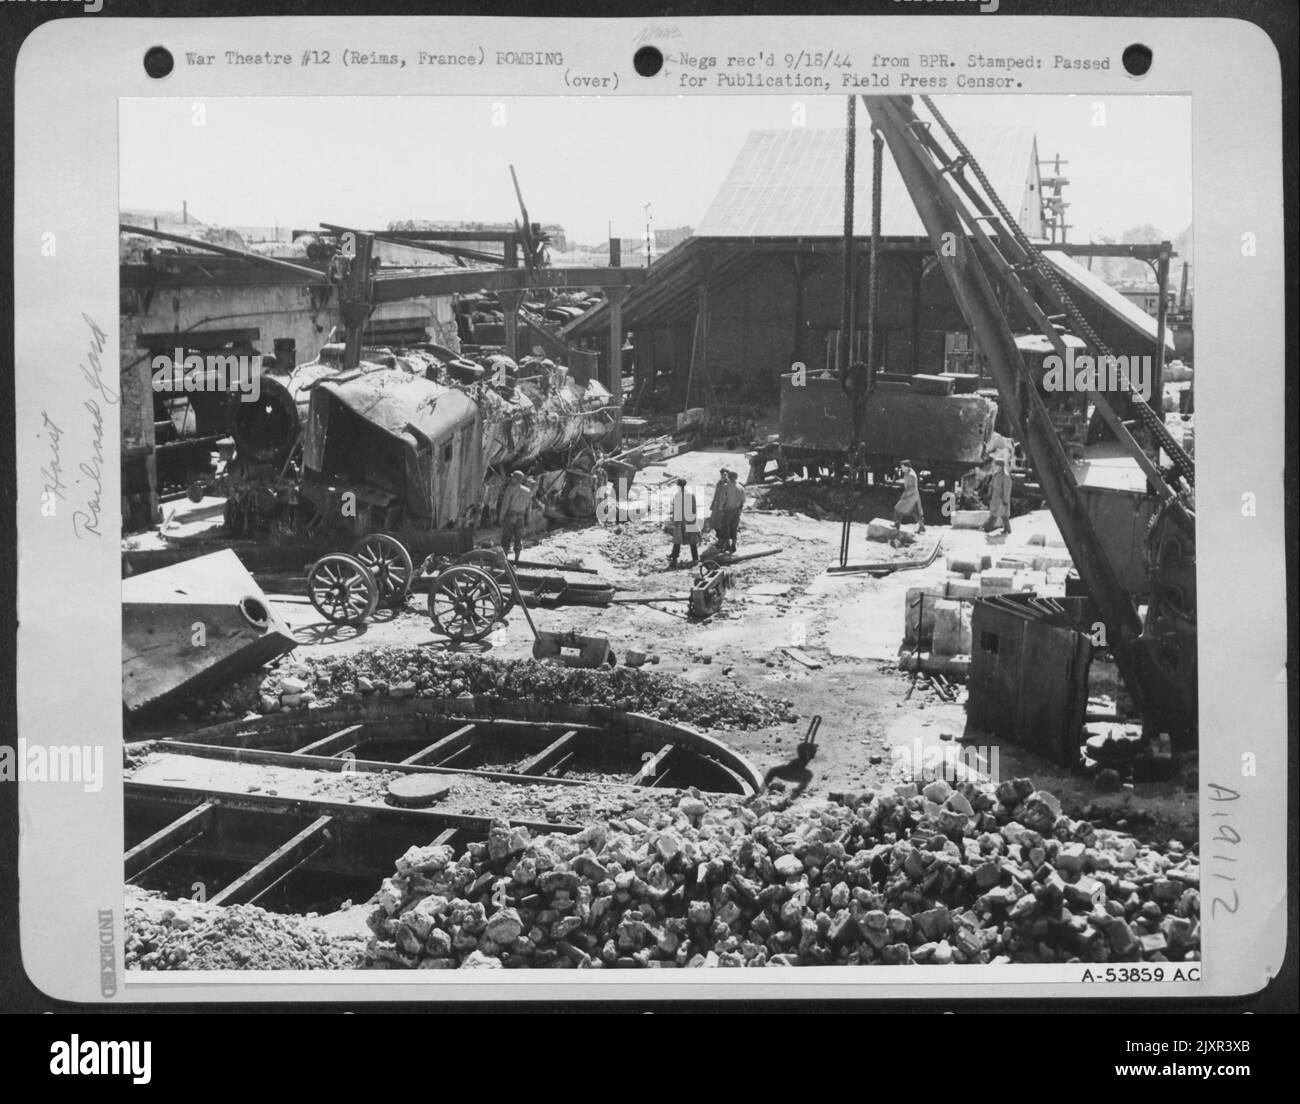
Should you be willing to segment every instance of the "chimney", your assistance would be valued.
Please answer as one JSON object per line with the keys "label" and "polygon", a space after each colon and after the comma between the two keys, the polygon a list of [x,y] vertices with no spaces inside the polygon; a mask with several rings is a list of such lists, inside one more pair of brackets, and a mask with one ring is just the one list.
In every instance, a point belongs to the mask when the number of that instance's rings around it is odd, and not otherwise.
{"label": "chimney", "polygon": [[188,214],[187,201],[183,200],[182,203],[182,220],[184,224],[188,224]]}

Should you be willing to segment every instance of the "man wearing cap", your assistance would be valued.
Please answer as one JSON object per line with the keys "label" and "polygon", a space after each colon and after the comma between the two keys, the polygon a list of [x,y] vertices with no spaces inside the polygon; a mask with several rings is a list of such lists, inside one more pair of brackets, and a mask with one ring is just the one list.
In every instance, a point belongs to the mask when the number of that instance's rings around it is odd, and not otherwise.
{"label": "man wearing cap", "polygon": [[719,551],[728,551],[729,516],[727,505],[728,469],[724,467],[719,470],[719,478],[716,485],[710,509],[710,519],[716,534],[716,544]]}
{"label": "man wearing cap", "polygon": [[521,552],[523,530],[532,506],[535,485],[530,483],[520,469],[511,473],[510,480],[503,491],[498,512],[498,520],[502,528],[501,541],[502,549],[508,554],[513,543],[514,561],[518,565]]}
{"label": "man wearing cap", "polygon": [[689,544],[693,564],[699,562],[698,545],[702,523],[698,516],[695,495],[687,490],[686,479],[680,478],[676,481],[677,489],[672,498],[672,529],[673,543],[668,562],[669,569],[676,568],[682,543]]}
{"label": "man wearing cap", "polygon": [[987,447],[989,463],[993,466],[990,487],[989,515],[983,527],[986,533],[991,533],[995,527],[1001,529],[1004,535],[1011,532],[1010,518],[1012,482],[1010,472],[1013,450],[1012,442],[1002,435],[993,433]]}
{"label": "man wearing cap", "polygon": [[919,493],[918,479],[909,459],[902,459],[901,463],[903,492],[893,510],[894,522],[896,531],[901,531],[901,522],[915,520],[918,524],[917,535],[925,532],[924,518]]}
{"label": "man wearing cap", "polygon": [[711,510],[714,526],[717,533],[717,546],[720,552],[735,552],[740,518],[745,499],[744,489],[739,485],[737,472],[722,467],[720,474],[721,478],[716,488]]}

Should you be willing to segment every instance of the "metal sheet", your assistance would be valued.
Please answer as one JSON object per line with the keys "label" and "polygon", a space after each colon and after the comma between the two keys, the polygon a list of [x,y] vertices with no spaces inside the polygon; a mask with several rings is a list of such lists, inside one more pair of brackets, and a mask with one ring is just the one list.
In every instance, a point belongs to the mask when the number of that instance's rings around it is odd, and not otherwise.
{"label": "metal sheet", "polygon": [[226,550],[123,580],[123,700],[130,712],[227,680],[233,675],[258,666],[295,648],[297,643],[286,624],[275,615],[267,599],[234,552]]}

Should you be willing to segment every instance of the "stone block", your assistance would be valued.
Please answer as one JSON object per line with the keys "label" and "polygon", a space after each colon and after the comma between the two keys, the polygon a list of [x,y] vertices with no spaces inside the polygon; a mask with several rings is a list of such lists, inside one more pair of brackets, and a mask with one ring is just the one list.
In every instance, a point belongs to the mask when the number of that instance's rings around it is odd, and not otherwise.
{"label": "stone block", "polygon": [[905,600],[905,621],[904,644],[909,647],[931,638],[934,630],[934,613],[936,602],[946,598],[946,589],[944,584],[922,587],[908,588]]}
{"label": "stone block", "polygon": [[948,599],[958,600],[963,599],[972,600],[980,597],[980,582],[978,574],[970,579],[957,579],[949,580],[946,586]]}
{"label": "stone block", "polygon": [[980,576],[980,597],[986,597],[1011,591],[1014,586],[1014,572],[1003,569],[990,569],[982,572]]}
{"label": "stone block", "polygon": [[868,540],[888,543],[898,535],[898,530],[891,519],[875,518],[868,522],[866,535]]}
{"label": "stone block", "polygon": [[951,523],[954,529],[980,529],[987,522],[989,514],[987,510],[958,510],[953,512]]}
{"label": "stone block", "polygon": [[942,656],[969,655],[971,651],[971,604],[944,599],[934,601],[934,623],[932,653]]}

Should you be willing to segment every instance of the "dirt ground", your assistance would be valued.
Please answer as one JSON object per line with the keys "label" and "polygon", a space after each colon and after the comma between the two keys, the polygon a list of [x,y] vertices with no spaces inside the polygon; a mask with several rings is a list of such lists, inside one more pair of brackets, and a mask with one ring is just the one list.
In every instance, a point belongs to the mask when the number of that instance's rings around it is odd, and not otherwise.
{"label": "dirt ground", "polygon": [[[889,781],[894,747],[931,746],[964,731],[964,709],[941,698],[897,669],[906,590],[947,579],[946,556],[1012,552],[1026,546],[1031,534],[1060,537],[1048,512],[1019,517],[1005,543],[990,543],[982,532],[943,525],[935,500],[926,497],[927,532],[915,546],[900,551],[866,539],[866,524],[853,525],[848,561],[926,560],[936,540],[942,543],[931,565],[878,578],[867,575],[829,576],[825,570],[839,561],[841,522],[815,504],[798,509],[770,508],[768,497],[799,506],[799,488],[750,490],[739,534],[739,550],[774,547],[774,554],[734,564],[732,586],[721,612],[702,624],[686,619],[690,571],[665,569],[670,541],[661,528],[674,479],[685,478],[705,511],[722,466],[747,474],[744,453],[710,449],[690,452],[637,473],[641,509],[623,524],[572,526],[539,532],[526,541],[523,559],[588,567],[619,588],[619,597],[677,595],[678,599],[645,604],[619,603],[603,608],[574,606],[532,611],[540,628],[606,636],[620,657],[635,649],[658,657],[656,671],[698,682],[721,680],[789,702],[795,721],[747,732],[728,732],[724,738],[762,770],[791,758],[813,715],[823,717],[809,795],[878,788]],[[1003,746],[999,765],[1002,778],[1029,776],[1058,794],[1068,812],[1092,814],[1154,838],[1195,838],[1195,782],[1153,784],[1111,795],[1098,794],[1088,779],[1021,749]],[[300,642],[299,654],[390,645],[447,646],[433,630],[423,595],[412,595],[405,611],[381,616],[360,629],[326,623],[304,598],[271,594],[271,599]],[[478,648],[498,657],[530,656],[533,637],[518,608]],[[882,489],[857,515],[889,516],[893,494]],[[810,669],[785,652],[794,645],[821,666]],[[1046,592],[1060,593],[1064,569],[1048,577]]]}

